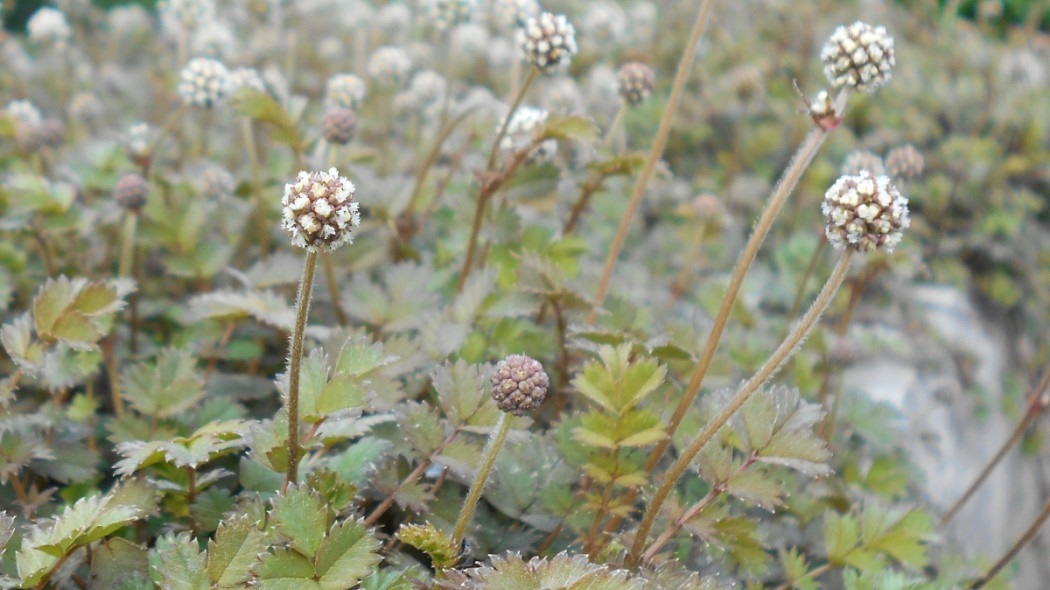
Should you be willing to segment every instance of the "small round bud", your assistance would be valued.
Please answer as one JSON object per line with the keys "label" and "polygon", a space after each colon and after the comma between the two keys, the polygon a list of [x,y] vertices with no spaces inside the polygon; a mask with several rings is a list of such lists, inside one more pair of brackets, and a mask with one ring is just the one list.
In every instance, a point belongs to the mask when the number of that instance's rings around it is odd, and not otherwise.
{"label": "small round bud", "polygon": [[198,106],[210,108],[227,95],[229,87],[229,73],[226,67],[219,61],[209,58],[194,58],[187,63],[180,72],[180,81],[177,88],[177,92],[184,103],[191,106]]}
{"label": "small round bud", "polygon": [[14,134],[15,142],[19,150],[24,153],[31,153],[36,151],[41,148],[43,144],[43,140],[40,123],[35,124],[24,121],[16,121],[14,128]]}
{"label": "small round bud", "polygon": [[842,118],[837,112],[833,100],[826,91],[821,91],[813,101],[808,104],[809,113],[814,122],[821,128],[825,130],[832,130],[838,127],[842,123]]}
{"label": "small round bud", "polygon": [[514,354],[507,357],[498,363],[490,380],[492,387],[492,394],[500,410],[511,413],[519,417],[537,408],[545,399],[549,385],[549,377],[539,362],[527,356]]}
{"label": "small round bud", "polygon": [[385,46],[377,49],[373,54],[368,64],[368,75],[380,85],[394,87],[399,86],[405,81],[412,67],[411,59],[407,52],[399,47]]}
{"label": "small round bud", "polygon": [[227,198],[231,196],[234,190],[236,182],[232,174],[224,168],[219,166],[208,166],[200,176],[200,182],[201,192],[204,197],[211,200],[219,200]]}
{"label": "small round bud", "polygon": [[858,175],[861,171],[866,170],[875,176],[880,176],[885,174],[885,169],[882,158],[873,152],[866,150],[855,150],[846,155],[840,170],[840,175]]}
{"label": "small round bud", "polygon": [[518,44],[524,55],[524,59],[542,71],[547,71],[560,65],[568,63],[578,50],[575,37],[575,30],[564,15],[555,15],[546,11],[536,16],[529,17],[517,33]]}
{"label": "small round bud", "polygon": [[66,126],[60,119],[54,118],[47,118],[42,121],[39,126],[39,134],[43,145],[52,148],[56,148],[62,145],[64,141],[66,130]]}
{"label": "small round bud", "polygon": [[886,160],[886,167],[889,174],[896,179],[903,179],[907,180],[917,178],[921,175],[924,169],[924,159],[922,155],[914,146],[909,144],[892,149],[887,155]]}
{"label": "small round bud", "polygon": [[354,74],[339,74],[331,77],[326,81],[325,90],[324,105],[329,108],[336,106],[351,109],[356,109],[366,96],[366,82]]}
{"label": "small round bud", "polygon": [[282,200],[283,210],[282,227],[288,231],[293,245],[301,247],[313,252],[329,252],[345,244],[353,243],[351,228],[360,225],[359,205],[354,199],[355,187],[349,179],[340,176],[336,167],[324,172],[299,172],[295,183],[286,184]]}
{"label": "small round bud", "polygon": [[628,105],[637,106],[646,100],[651,94],[655,81],[655,73],[649,66],[640,62],[627,62],[621,66],[617,74],[618,91],[620,95]]}
{"label": "small round bud", "polygon": [[344,145],[350,142],[354,135],[356,129],[357,121],[356,114],[351,109],[340,107],[332,107],[325,111],[322,121],[322,130],[324,138],[330,143],[338,145]]}
{"label": "small round bud", "polygon": [[115,201],[122,207],[129,210],[139,210],[145,205],[149,187],[148,181],[140,175],[135,173],[128,173],[120,177],[115,184],[113,190],[112,195]]}
{"label": "small round bud", "polygon": [[[528,148],[533,142],[533,132],[547,120],[548,114],[547,110],[526,106],[520,106],[515,112],[509,123],[502,119],[497,126],[496,131],[498,135],[501,128],[506,124],[506,131],[500,143],[501,151],[512,154]],[[532,147],[526,158],[525,162],[530,164],[546,162],[553,158],[557,154],[558,146],[556,139],[547,139]]]}
{"label": "small round bud", "polygon": [[823,48],[821,54],[825,74],[831,84],[836,87],[846,86],[870,93],[890,80],[892,68],[895,64],[894,41],[883,26],[873,27],[863,22],[857,21],[850,25],[838,27]]}
{"label": "small round bud", "polygon": [[827,220],[826,233],[829,243],[838,248],[850,248],[863,252],[871,252],[877,250],[892,251],[902,238],[902,231],[910,225],[908,202],[886,176],[875,176],[865,170],[859,174],[842,176],[826,192],[822,205],[822,211]]}
{"label": "small round bud", "polygon": [[470,21],[478,8],[478,0],[425,0],[424,7],[432,25],[439,31],[444,31],[456,26]]}

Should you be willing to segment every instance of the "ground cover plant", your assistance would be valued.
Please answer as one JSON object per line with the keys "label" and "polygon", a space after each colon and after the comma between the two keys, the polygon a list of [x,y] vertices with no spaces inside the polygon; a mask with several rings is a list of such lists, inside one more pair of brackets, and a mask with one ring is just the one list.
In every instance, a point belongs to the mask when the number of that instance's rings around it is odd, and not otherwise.
{"label": "ground cover plant", "polygon": [[[1049,129],[1044,116],[1050,41],[1039,29],[1038,2],[1028,19],[981,2],[972,21],[957,18],[958,2],[633,2],[164,0],[154,9],[66,0],[35,11],[22,31],[0,39],[0,520],[0,586],[31,588],[703,589],[740,588],[950,589],[1026,585],[1025,552],[1050,514],[1050,501],[1018,525],[1010,548],[990,555],[963,554],[946,526],[1017,443],[1039,456],[1038,420],[1049,405],[1050,249],[1046,203]],[[922,282],[953,285],[1010,328],[1011,385],[1001,401],[968,390],[984,413],[1004,411],[1017,425],[976,481],[961,482],[949,502],[929,498],[894,414],[843,383],[847,368],[895,345],[880,328],[914,324],[901,307],[906,286]]]}

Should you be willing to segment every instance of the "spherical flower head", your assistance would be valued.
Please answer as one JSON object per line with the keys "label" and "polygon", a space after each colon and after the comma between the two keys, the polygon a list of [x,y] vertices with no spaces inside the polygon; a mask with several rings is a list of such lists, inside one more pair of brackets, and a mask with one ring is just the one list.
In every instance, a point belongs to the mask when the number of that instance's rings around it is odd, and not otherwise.
{"label": "spherical flower head", "polygon": [[908,144],[890,150],[886,157],[886,169],[890,176],[896,179],[903,179],[907,180],[918,178],[922,173],[924,169],[924,159],[922,155],[914,146]]}
{"label": "spherical flower head", "polygon": [[874,176],[880,176],[885,174],[885,167],[882,158],[876,153],[866,150],[856,150],[849,153],[845,158],[841,167],[840,175],[857,175],[862,171],[866,170]]}
{"label": "spherical flower head", "polygon": [[184,103],[191,106],[197,106],[211,108],[229,93],[229,72],[223,64],[215,59],[198,57],[190,60],[180,71],[180,81],[177,88],[177,92]]}
{"label": "spherical flower head", "polygon": [[324,172],[300,172],[294,183],[286,184],[283,197],[282,227],[288,231],[293,245],[301,247],[313,252],[330,252],[345,244],[352,243],[352,228],[360,224],[359,204],[354,200],[355,187],[349,179],[340,176],[336,167]]}
{"label": "spherical flower head", "polygon": [[536,16],[529,17],[517,33],[518,44],[525,60],[545,72],[569,62],[578,50],[575,37],[575,30],[564,15],[555,15],[546,11]]}
{"label": "spherical flower head", "polygon": [[650,96],[655,82],[655,73],[648,65],[638,62],[627,62],[621,66],[617,74],[618,91],[620,95],[628,105],[635,106],[639,105]]}
{"label": "spherical flower head", "polygon": [[478,0],[426,0],[424,5],[427,15],[437,31],[444,31],[450,28],[470,21],[478,8]]}
{"label": "spherical flower head", "polygon": [[541,11],[541,8],[537,0],[494,0],[492,7],[493,13],[498,24],[505,29],[518,28],[523,27],[528,18],[538,15]]}
{"label": "spherical flower head", "polygon": [[910,226],[908,202],[886,176],[875,176],[866,170],[857,175],[846,175],[839,178],[826,192],[822,205],[822,211],[827,220],[826,233],[829,243],[838,248],[849,248],[862,252],[884,251],[890,253],[901,240],[903,230]]}
{"label": "spherical flower head", "polygon": [[332,76],[326,82],[325,89],[324,106],[329,107],[341,107],[351,109],[356,109],[366,96],[366,82],[354,74],[345,73]]}
{"label": "spherical flower head", "polygon": [[27,36],[30,41],[42,45],[61,45],[70,39],[72,31],[63,12],[55,8],[45,7],[39,9],[31,16],[26,25]]}
{"label": "spherical flower head", "polygon": [[41,121],[38,131],[42,145],[52,148],[60,147],[64,143],[66,131],[66,126],[60,119],[54,118],[48,118]]}
{"label": "spherical flower head", "polygon": [[890,80],[895,62],[894,41],[883,26],[874,27],[858,20],[851,25],[838,27],[824,46],[821,53],[825,75],[834,87],[847,87],[870,93]]}
{"label": "spherical flower head", "polygon": [[385,46],[377,49],[373,54],[367,66],[369,76],[380,85],[394,87],[401,85],[406,79],[412,67],[411,59],[405,50],[395,46]]}
{"label": "spherical flower head", "polygon": [[123,209],[138,211],[145,205],[149,187],[148,181],[141,175],[134,173],[127,173],[120,177],[115,184],[113,190],[112,195],[114,199]]}
{"label": "spherical flower head", "polygon": [[447,89],[447,82],[443,76],[432,70],[424,70],[413,75],[407,91],[411,94],[411,103],[421,108],[432,108],[442,105]]}
{"label": "spherical flower head", "polygon": [[520,417],[539,407],[545,398],[549,387],[549,377],[539,362],[527,356],[515,354],[509,356],[497,363],[495,370],[490,379],[492,394],[500,410]]}
{"label": "spherical flower head", "polygon": [[[527,148],[532,144],[534,131],[547,120],[549,113],[544,109],[522,105],[517,109],[508,123],[502,118],[496,128],[497,135],[501,128],[506,124],[506,131],[500,142],[500,150],[507,153],[514,153]],[[547,139],[532,148],[526,158],[526,163],[533,164],[548,161],[557,154],[557,141],[553,139]]]}
{"label": "spherical flower head", "polygon": [[4,110],[6,115],[13,121],[17,123],[25,123],[33,125],[39,125],[43,118],[39,109],[31,102],[27,100],[13,100],[7,104]]}
{"label": "spherical flower head", "polygon": [[602,47],[606,47],[618,45],[625,39],[629,25],[628,17],[621,7],[616,3],[604,1],[588,2],[588,7],[583,17],[582,29],[587,39]]}
{"label": "spherical flower head", "polygon": [[236,182],[232,174],[224,168],[219,166],[209,166],[201,175],[199,180],[202,194],[205,198],[212,200],[220,200],[230,197],[233,193]]}
{"label": "spherical flower head", "polygon": [[259,72],[254,68],[246,67],[230,70],[227,81],[227,91],[232,94],[244,88],[251,88],[265,92],[266,88],[265,84]]}
{"label": "spherical flower head", "polygon": [[322,118],[322,129],[323,135],[328,142],[338,145],[344,145],[350,142],[354,135],[357,124],[357,118],[354,111],[347,108],[335,106],[326,110]]}

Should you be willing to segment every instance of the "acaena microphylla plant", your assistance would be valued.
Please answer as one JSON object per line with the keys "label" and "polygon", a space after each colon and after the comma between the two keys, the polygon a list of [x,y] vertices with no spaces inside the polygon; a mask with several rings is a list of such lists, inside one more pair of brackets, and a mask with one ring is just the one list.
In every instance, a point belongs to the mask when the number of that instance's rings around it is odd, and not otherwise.
{"label": "acaena microphylla plant", "polygon": [[858,176],[841,176],[826,192],[821,209],[826,218],[826,234],[830,243],[842,252],[831,274],[809,309],[753,376],[743,383],[717,415],[706,424],[699,436],[690,443],[664,475],[663,482],[654,495],[635,535],[628,560],[636,564],[648,542],[647,535],[659,512],[661,505],[684,472],[704,447],[761,386],[766,383],[795,351],[826,310],[845,277],[854,252],[869,253],[878,250],[892,252],[910,223],[907,200],[885,176],[875,177],[865,171]]}
{"label": "acaena microphylla plant", "polygon": [[294,183],[286,184],[282,201],[282,226],[290,234],[293,245],[307,250],[305,264],[296,299],[296,317],[291,336],[288,364],[289,383],[286,402],[288,423],[288,462],[284,488],[298,480],[299,442],[299,389],[305,327],[308,317],[318,253],[332,251],[353,241],[352,229],[360,224],[359,204],[354,200],[355,186],[348,178],[340,176],[337,169],[332,168],[325,172],[300,172]]}

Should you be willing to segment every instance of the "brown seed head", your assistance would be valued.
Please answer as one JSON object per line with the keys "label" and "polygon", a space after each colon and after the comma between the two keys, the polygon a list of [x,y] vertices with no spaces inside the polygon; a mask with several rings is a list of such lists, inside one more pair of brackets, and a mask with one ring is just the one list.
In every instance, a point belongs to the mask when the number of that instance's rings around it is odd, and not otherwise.
{"label": "brown seed head", "polygon": [[545,399],[549,385],[549,378],[539,362],[525,355],[510,355],[498,363],[490,380],[492,387],[492,394],[500,410],[520,416],[537,408]]}

